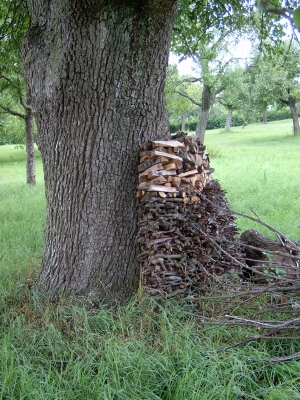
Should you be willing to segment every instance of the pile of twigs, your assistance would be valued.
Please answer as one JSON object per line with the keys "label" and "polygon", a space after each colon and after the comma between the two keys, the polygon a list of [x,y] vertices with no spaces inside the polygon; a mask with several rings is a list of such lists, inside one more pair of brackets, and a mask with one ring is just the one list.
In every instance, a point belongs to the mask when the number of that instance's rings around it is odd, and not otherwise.
{"label": "pile of twigs", "polygon": [[[244,246],[244,258],[241,266],[244,271],[239,283],[227,281],[217,287],[211,288],[211,291],[198,299],[201,304],[206,304],[206,312],[201,314],[194,314],[200,324],[219,325],[251,327],[255,329],[255,335],[251,335],[242,341],[226,347],[222,350],[255,341],[278,339],[284,340],[291,339],[300,339],[300,272],[299,268],[300,256],[300,244],[292,241],[273,227],[265,223],[259,217],[254,218],[240,213],[236,213],[266,227],[278,237],[277,250],[271,250],[266,247],[258,247],[240,242],[240,246]],[[288,357],[280,357],[269,360],[273,362],[287,361],[300,357],[300,353],[296,353]],[[246,258],[249,251],[262,255],[262,259]],[[212,303],[217,311],[216,315],[209,315]],[[274,246],[275,241],[269,239],[266,242]],[[276,261],[280,256],[286,262]]]}
{"label": "pile of twigs", "polygon": [[217,182],[213,181],[204,188],[202,192],[197,192],[200,201],[178,202],[175,198],[162,199],[155,197],[140,205],[141,218],[139,224],[139,233],[138,238],[141,249],[140,260],[144,278],[144,282],[149,294],[157,298],[167,298],[172,297],[189,298],[197,301],[198,294],[206,291],[211,284],[221,282],[231,277],[241,275],[242,257],[238,244],[233,245],[236,239],[237,229],[231,212],[225,203],[224,193]]}

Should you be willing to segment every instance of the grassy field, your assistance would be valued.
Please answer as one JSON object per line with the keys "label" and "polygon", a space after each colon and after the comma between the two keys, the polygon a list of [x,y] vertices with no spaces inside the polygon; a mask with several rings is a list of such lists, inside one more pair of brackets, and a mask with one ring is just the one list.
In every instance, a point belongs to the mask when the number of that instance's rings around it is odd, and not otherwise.
{"label": "grassy field", "polygon": [[[5,287],[10,285],[12,273],[18,274],[25,271],[29,273],[40,261],[43,249],[43,236],[45,213],[45,203],[43,177],[41,160],[38,151],[36,152],[37,186],[26,185],[25,158],[25,150],[6,145],[7,146],[0,146],[0,227],[0,257],[4,255],[0,264],[0,269],[2,276],[0,287],[4,284]],[[6,283],[6,275],[10,276]]]}
{"label": "grassy field", "polygon": [[[115,312],[108,310],[87,311],[63,300],[55,306],[42,301],[26,284],[38,267],[42,253],[45,206],[41,161],[37,152],[37,186],[25,186],[25,152],[12,146],[0,146],[0,157],[0,284],[0,400],[76,400],[232,400],[239,399],[300,400],[300,364],[295,360],[278,363],[271,363],[268,358],[285,356],[300,351],[300,340],[269,340],[253,341],[241,346],[222,351],[218,350],[259,333],[256,329],[223,326],[201,325],[196,318],[183,312],[199,311],[186,304],[171,303],[161,306],[143,296]],[[266,125],[252,125],[242,129],[235,128],[229,133],[211,131],[207,133],[207,145],[211,155],[211,166],[216,169],[215,176],[227,191],[230,202],[237,211],[249,213],[250,206],[267,222],[274,224],[277,228],[299,239],[297,228],[299,189],[297,182],[298,165],[296,155],[299,151],[300,139],[291,136],[291,123],[286,121]],[[204,303],[200,307],[213,310],[213,304]]]}
{"label": "grassy field", "polygon": [[[300,136],[295,137],[292,133],[292,122],[287,120],[260,124],[252,124],[244,128],[238,127],[233,128],[227,133],[221,130],[207,131],[205,139],[208,151],[211,156],[211,167],[215,168],[214,178],[219,180],[223,189],[227,191],[227,197],[230,202],[232,209],[238,212],[253,216],[251,209],[265,222],[273,226],[294,240],[300,240],[299,218],[300,184],[299,180],[300,168],[299,154],[300,150]],[[267,230],[243,218],[238,218],[238,224],[241,230],[255,228],[266,234],[271,234]]]}

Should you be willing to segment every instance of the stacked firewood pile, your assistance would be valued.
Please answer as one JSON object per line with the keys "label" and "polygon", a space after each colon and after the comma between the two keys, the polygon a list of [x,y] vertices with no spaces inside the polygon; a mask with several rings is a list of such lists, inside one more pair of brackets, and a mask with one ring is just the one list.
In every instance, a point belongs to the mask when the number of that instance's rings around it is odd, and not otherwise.
{"label": "stacked firewood pile", "polygon": [[[194,192],[194,188],[201,190],[205,187],[206,183],[211,181],[208,155],[204,154],[205,146],[195,139],[184,134],[178,134],[173,140],[148,142],[144,144],[143,149],[140,153],[140,164],[138,168],[139,176],[139,183],[137,196],[140,200],[147,194],[146,198],[142,201],[145,202],[149,197],[158,196],[161,198],[184,198]],[[193,201],[199,201],[196,193]]]}
{"label": "stacked firewood pile", "polygon": [[140,216],[138,238],[140,246],[140,254],[139,259],[143,273],[144,283],[151,295],[159,298],[178,297],[185,297],[196,298],[196,294],[204,290],[213,283],[223,281],[230,276],[240,274],[241,267],[235,260],[242,259],[237,246],[233,246],[237,232],[233,217],[227,203],[225,196],[218,183],[211,178],[210,174],[209,157],[204,153],[205,147],[195,139],[184,134],[179,133],[169,141],[154,141],[145,144],[140,154],[138,197],[139,201],[139,212]]}

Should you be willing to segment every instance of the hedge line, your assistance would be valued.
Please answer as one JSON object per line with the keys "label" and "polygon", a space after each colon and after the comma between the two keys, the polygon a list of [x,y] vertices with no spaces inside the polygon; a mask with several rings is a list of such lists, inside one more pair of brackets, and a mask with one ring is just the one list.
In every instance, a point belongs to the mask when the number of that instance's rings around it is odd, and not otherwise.
{"label": "hedge line", "polygon": [[[24,139],[23,132],[21,132],[17,129],[4,129],[0,122],[0,145],[11,144],[17,144],[24,143]],[[224,128],[225,126],[227,116],[224,114],[215,115],[212,115],[208,122],[207,128],[208,130],[213,129]],[[291,118],[291,116],[289,108],[280,110],[268,112],[268,121],[282,120]],[[246,123],[244,117],[236,113],[233,113],[232,122],[231,126],[242,126]],[[187,131],[196,131],[197,121],[198,120],[194,120],[187,123],[186,128]],[[173,133],[177,132],[181,130],[181,123],[175,124],[170,124],[170,131]],[[262,117],[258,121],[262,121]]]}
{"label": "hedge line", "polygon": [[[207,130],[221,128],[225,128],[225,126],[227,115],[223,114],[217,115],[210,117],[207,126]],[[280,110],[267,112],[268,121],[274,121],[278,120],[291,119],[291,114],[289,108]],[[245,118],[237,113],[233,113],[231,126],[242,126],[246,124]],[[186,124],[186,131],[196,131],[197,124],[197,120],[193,120]],[[181,130],[181,124],[170,124],[170,130],[172,134]],[[252,122],[257,122],[262,121],[262,115],[258,120]]]}

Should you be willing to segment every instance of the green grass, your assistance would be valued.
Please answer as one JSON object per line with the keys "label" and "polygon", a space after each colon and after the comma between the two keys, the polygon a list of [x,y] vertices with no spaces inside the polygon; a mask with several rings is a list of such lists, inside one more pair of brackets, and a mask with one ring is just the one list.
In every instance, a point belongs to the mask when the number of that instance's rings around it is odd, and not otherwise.
{"label": "green grass", "polygon": [[[300,234],[298,213],[300,198],[300,186],[299,182],[300,164],[299,160],[300,142],[300,136],[292,136],[292,124],[290,120],[271,122],[267,124],[255,124],[247,126],[244,129],[240,127],[233,128],[227,133],[219,129],[217,130],[207,131],[205,139],[208,151],[211,155],[211,167],[215,168],[214,178],[218,180],[223,188],[227,193],[232,209],[238,212],[253,216],[251,209],[265,222],[275,227],[280,231],[295,240],[300,240]],[[261,226],[243,218],[238,218],[237,222],[241,230],[255,228],[270,236],[270,232]]]}
{"label": "green grass", "polygon": [[[195,317],[185,314],[180,311],[193,311],[190,305],[173,302],[162,307],[144,296],[115,312],[108,310],[86,310],[63,300],[55,306],[43,301],[26,284],[27,279],[32,277],[39,265],[42,254],[45,205],[41,160],[37,151],[37,187],[25,186],[25,153],[13,146],[0,146],[0,258],[3,254],[0,264],[0,400],[20,399],[33,400],[107,400],[205,400],[234,399],[300,400],[300,364],[296,360],[274,364],[267,361],[271,357],[280,357],[300,351],[300,342],[295,340],[254,341],[241,346],[218,352],[222,348],[260,333],[254,329],[222,326],[201,325]],[[253,207],[263,219],[274,223],[279,229],[283,215],[278,214],[270,221],[263,211],[265,206],[279,197],[275,189],[269,200],[272,187],[284,187],[285,194],[293,193],[277,205],[285,210],[284,220],[292,226],[297,226],[297,210],[291,196],[297,196],[296,155],[300,139],[291,137],[288,122],[267,125],[273,132],[267,131],[260,135],[258,131],[266,128],[261,125],[251,126],[224,134],[217,131],[207,132],[207,147],[215,151],[210,164],[217,169],[215,175],[227,191],[231,202],[238,211],[249,211],[237,208],[243,199],[246,208]],[[269,185],[270,181],[281,176],[283,170],[285,175],[285,183],[277,181]],[[201,308],[213,310],[214,306],[204,302]],[[260,160],[259,170],[257,161],[264,153],[264,159]],[[251,184],[247,181],[253,168]],[[258,194],[262,200],[256,204]],[[260,209],[255,208],[262,202]]]}
{"label": "green grass", "polygon": [[243,399],[300,399],[300,364],[296,361],[270,365],[267,357],[284,355],[299,350],[299,343],[293,342],[253,343],[223,352],[216,351],[234,340],[244,338],[251,331],[223,327],[203,328],[193,318],[159,308],[154,302],[134,302],[115,313],[103,310],[88,314],[83,308],[61,304],[55,308],[48,305],[43,305],[23,288],[19,290],[19,304],[7,297],[1,307],[3,322],[1,333],[0,399],[108,399],[149,400],[168,399],[172,400]]}
{"label": "green grass", "polygon": [[2,257],[0,264],[0,269],[2,277],[0,283],[0,287],[10,285],[11,279],[11,274],[17,275],[28,273],[39,264],[43,249],[43,235],[45,215],[45,202],[43,178],[41,160],[38,151],[36,153],[37,186],[26,185],[25,156],[25,150],[17,149],[13,146],[6,145],[0,147],[0,257]]}

